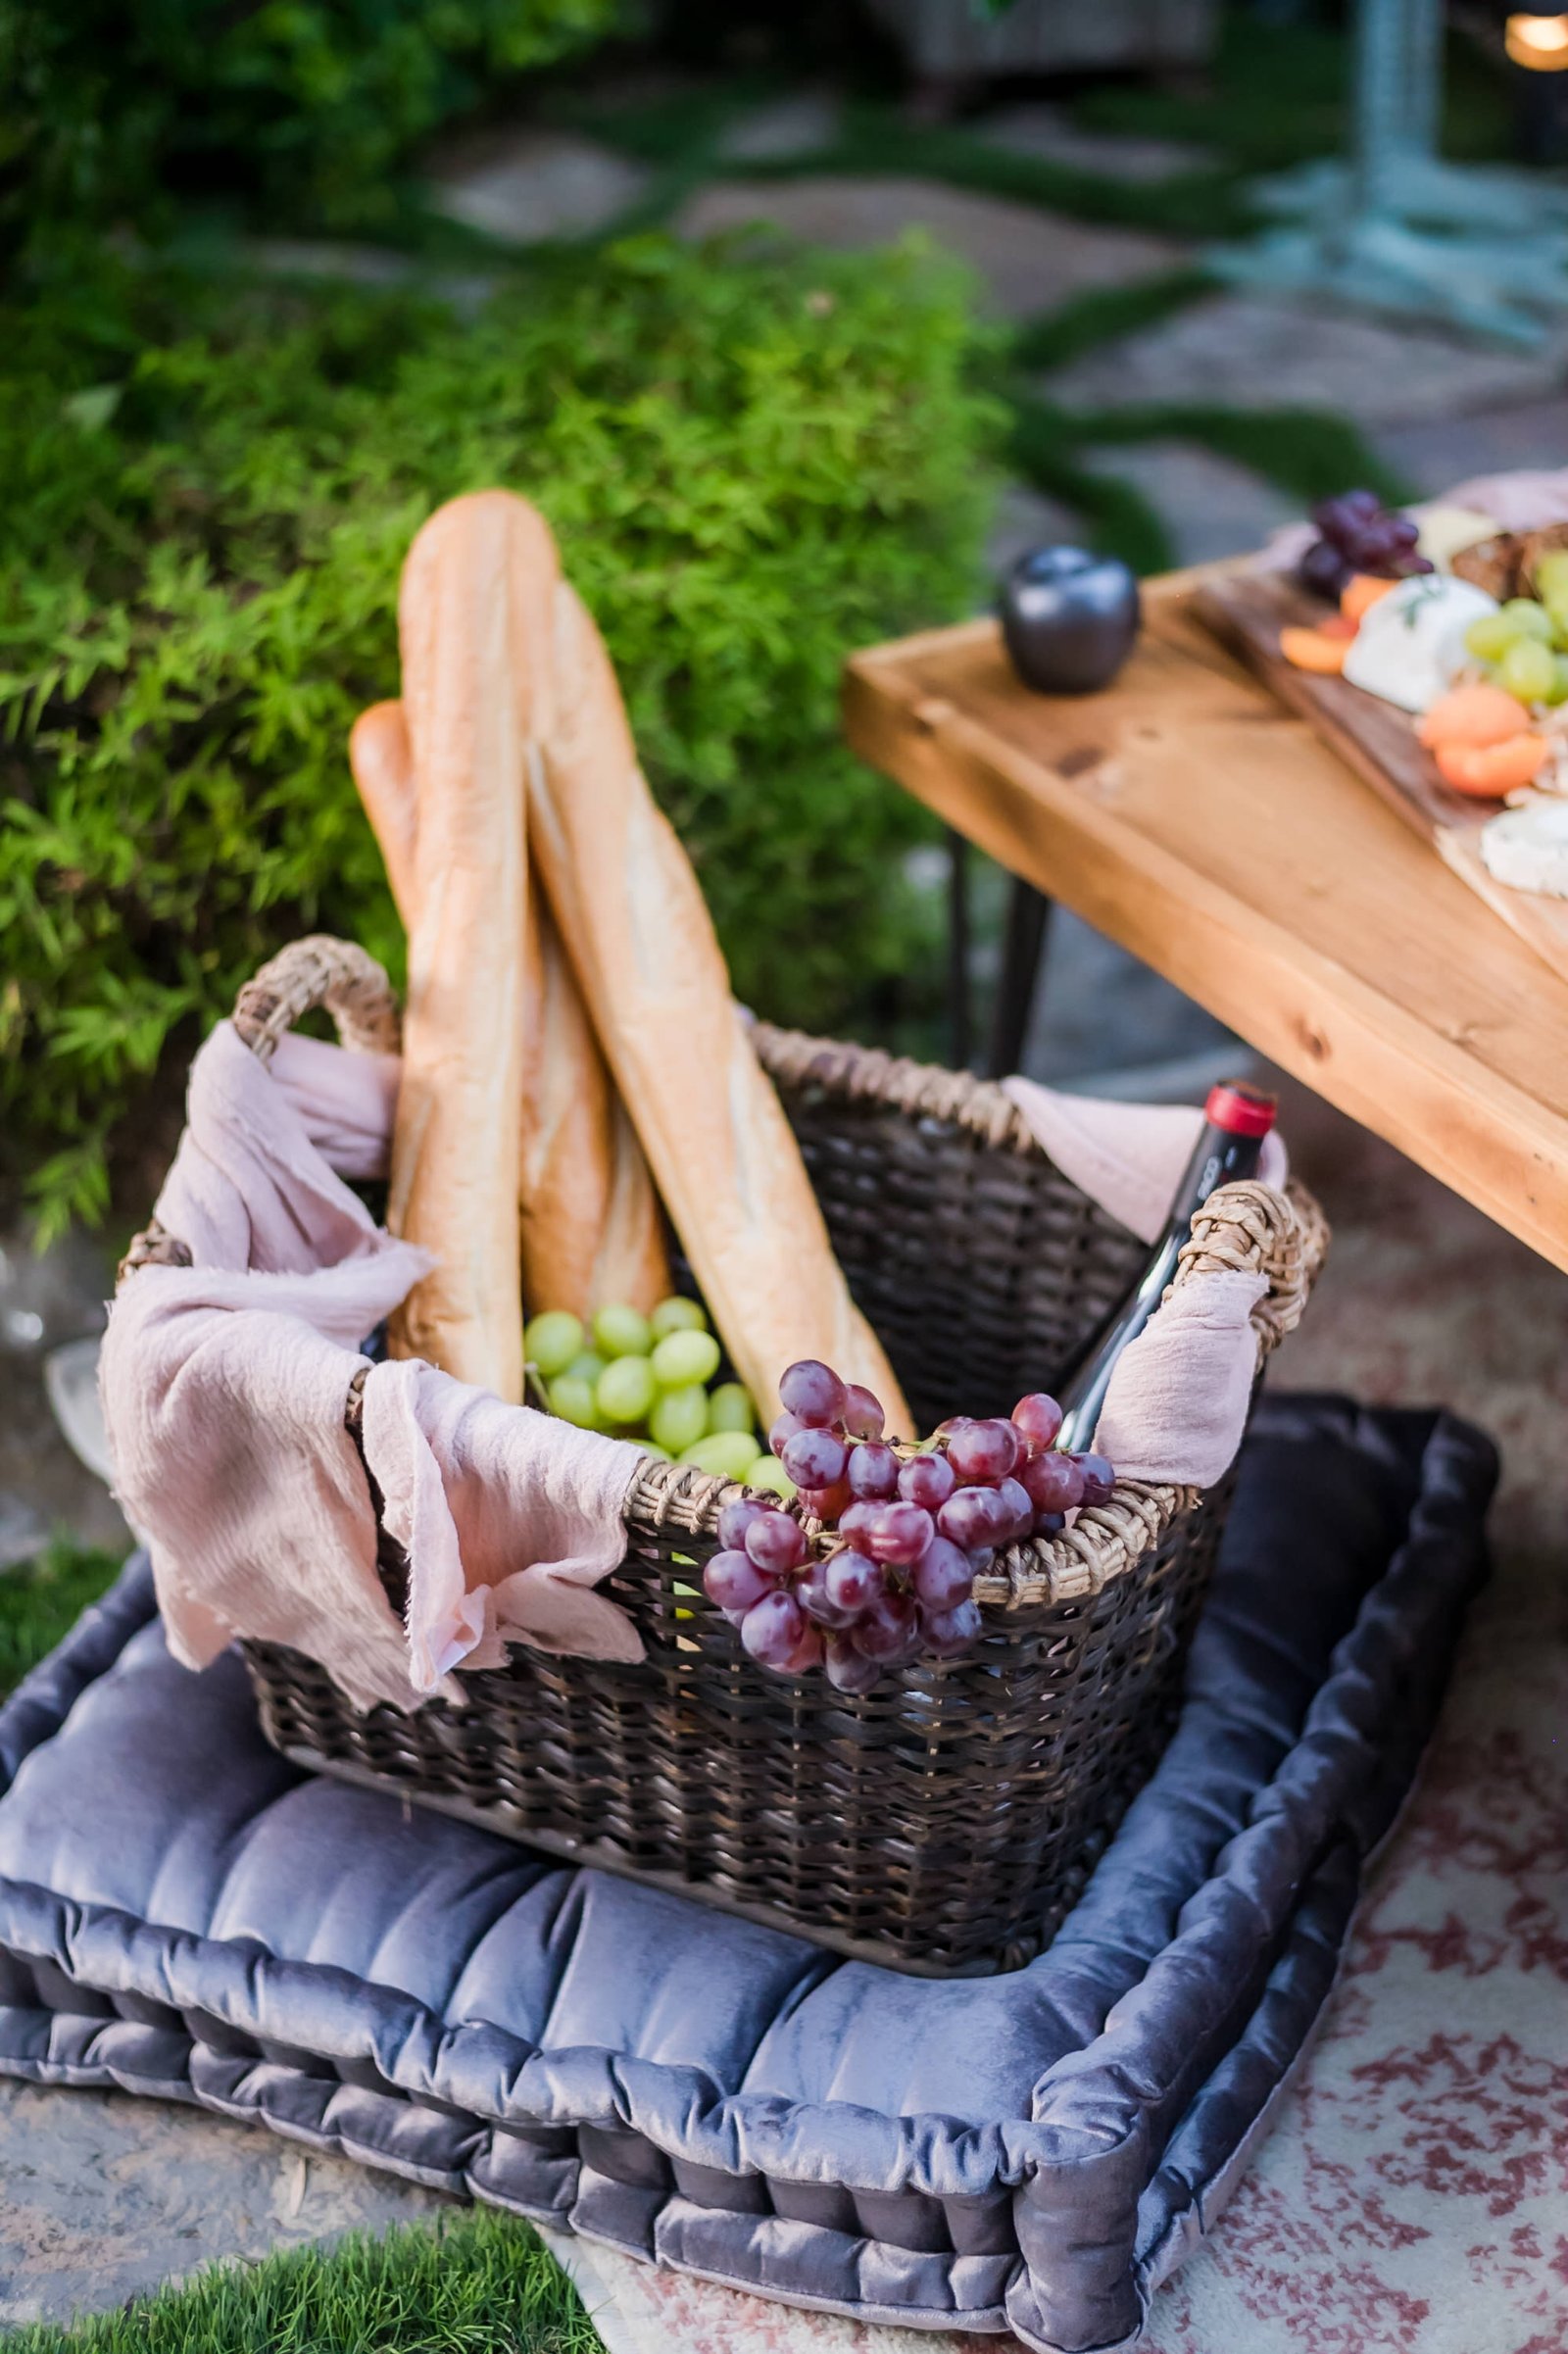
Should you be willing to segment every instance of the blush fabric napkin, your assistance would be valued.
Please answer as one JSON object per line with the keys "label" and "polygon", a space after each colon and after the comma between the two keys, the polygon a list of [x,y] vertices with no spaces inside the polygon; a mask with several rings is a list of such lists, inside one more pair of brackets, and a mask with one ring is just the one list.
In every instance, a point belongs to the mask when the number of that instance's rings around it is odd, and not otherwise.
{"label": "blush fabric napkin", "polygon": [[[1114,1367],[1094,1441],[1123,1476],[1158,1484],[1207,1488],[1221,1477],[1242,1446],[1258,1360],[1258,1343],[1250,1312],[1269,1288],[1265,1276],[1215,1269],[1196,1276],[1159,1307]],[[1166,1227],[1177,1189],[1204,1124],[1198,1107],[1126,1103],[1077,1097],[1014,1076],[1002,1086],[1056,1166],[1140,1239],[1152,1247]],[[1263,1141],[1257,1181],[1281,1189],[1289,1173],[1285,1147],[1276,1130]]]}
{"label": "blush fabric napkin", "polygon": [[[1093,1098],[1054,1090],[1018,1075],[1002,1080],[1002,1089],[1022,1115],[1036,1139],[1061,1172],[1141,1240],[1152,1246],[1164,1230],[1178,1185],[1193,1154],[1204,1123],[1203,1111],[1193,1105],[1147,1104]],[[1289,1176],[1286,1148],[1275,1130],[1262,1143],[1257,1181],[1281,1189]]]}
{"label": "blush fabric napkin", "polygon": [[1523,469],[1469,478],[1444,495],[1443,504],[1469,508],[1494,517],[1501,529],[1512,532],[1530,531],[1568,521],[1568,468]]}
{"label": "blush fabric napkin", "polygon": [[[639,1657],[642,1645],[624,1613],[592,1590],[622,1555],[621,1510],[642,1457],[635,1447],[499,1401],[417,1363],[369,1365],[358,1346],[428,1266],[426,1254],[380,1230],[340,1175],[374,1176],[385,1169],[398,1061],[290,1037],[278,1047],[269,1070],[222,1022],[192,1064],[185,1134],[157,1206],[158,1221],[191,1250],[191,1268],[146,1266],[128,1277],[111,1312],[100,1364],[100,1389],[116,1491],[128,1519],[147,1537],[172,1647],[188,1666],[204,1666],[236,1635],[288,1643],[322,1662],[354,1701],[413,1706],[435,1691],[461,1698],[450,1669],[500,1663],[508,1639],[588,1656]],[[393,1531],[410,1550],[409,1619],[401,1625],[378,1579],[368,1468],[384,1496]],[[352,1378],[364,1371],[364,1466],[343,1419]]]}
{"label": "blush fabric napkin", "polygon": [[1119,1475],[1152,1483],[1206,1488],[1215,1484],[1234,1460],[1244,1439],[1259,1358],[1259,1342],[1250,1313],[1270,1288],[1263,1274],[1215,1269],[1201,1272],[1164,1301],[1119,1358],[1112,1373],[1095,1436],[1096,1448],[1110,1459]]}

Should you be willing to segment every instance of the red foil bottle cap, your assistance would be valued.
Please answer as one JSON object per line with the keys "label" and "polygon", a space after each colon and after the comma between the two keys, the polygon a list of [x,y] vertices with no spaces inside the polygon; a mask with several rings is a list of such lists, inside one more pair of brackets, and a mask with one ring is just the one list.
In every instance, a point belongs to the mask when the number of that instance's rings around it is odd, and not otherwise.
{"label": "red foil bottle cap", "polygon": [[1274,1097],[1242,1082],[1225,1082],[1212,1087],[1205,1103],[1205,1116],[1208,1123],[1234,1135],[1261,1139],[1269,1134],[1275,1122],[1277,1103]]}

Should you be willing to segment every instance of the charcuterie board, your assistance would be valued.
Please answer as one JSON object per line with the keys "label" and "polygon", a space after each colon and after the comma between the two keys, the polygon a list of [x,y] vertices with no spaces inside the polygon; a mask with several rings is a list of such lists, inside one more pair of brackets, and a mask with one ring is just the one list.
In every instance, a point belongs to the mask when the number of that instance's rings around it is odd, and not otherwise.
{"label": "charcuterie board", "polygon": [[1498,884],[1485,865],[1479,848],[1481,829],[1501,804],[1458,794],[1446,786],[1406,712],[1339,677],[1306,672],[1287,662],[1278,650],[1281,628],[1320,621],[1324,608],[1287,574],[1242,569],[1210,574],[1195,588],[1191,608],[1212,634],[1233,652],[1414,830],[1434,845],[1446,864],[1556,971],[1568,978],[1568,903]]}

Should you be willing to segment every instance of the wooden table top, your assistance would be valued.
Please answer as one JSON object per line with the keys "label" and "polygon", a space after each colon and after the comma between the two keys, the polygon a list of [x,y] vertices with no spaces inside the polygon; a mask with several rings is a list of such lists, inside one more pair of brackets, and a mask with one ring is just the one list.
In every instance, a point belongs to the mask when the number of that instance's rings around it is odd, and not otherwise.
{"label": "wooden table top", "polygon": [[1479,1206],[1559,1267],[1568,1269],[1568,982],[1544,964],[1349,769],[1209,637],[1188,608],[1199,572],[1145,583],[1145,632],[1113,687],[1092,698],[1044,698],[1022,689],[1006,662],[996,622],[984,619],[865,651],[847,664],[844,712],[850,743],[979,847],[1158,970],[1260,1051]]}

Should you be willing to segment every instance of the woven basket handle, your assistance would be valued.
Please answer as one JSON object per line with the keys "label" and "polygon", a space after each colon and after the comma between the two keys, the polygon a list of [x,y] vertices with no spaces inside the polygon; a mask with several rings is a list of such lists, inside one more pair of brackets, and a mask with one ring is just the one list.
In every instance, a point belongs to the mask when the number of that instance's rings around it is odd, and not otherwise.
{"label": "woven basket handle", "polygon": [[[353,1052],[396,1053],[400,1039],[400,1018],[394,994],[382,965],[356,944],[327,935],[312,935],[288,944],[240,988],[232,1019],[237,1033],[265,1067],[282,1038],[307,1012],[323,1005],[331,1015],[342,1047]],[[117,1272],[117,1289],[137,1269],[148,1264],[190,1266],[190,1249],[155,1219],[131,1241]]]}
{"label": "woven basket handle", "polygon": [[1251,1321],[1257,1337],[1260,1363],[1298,1322],[1312,1285],[1326,1255],[1330,1235],[1327,1220],[1310,1192],[1292,1179],[1283,1192],[1249,1179],[1218,1187],[1195,1211],[1190,1238],[1181,1251],[1171,1292],[1203,1273],[1221,1270],[1262,1272],[1270,1287],[1252,1309]]}
{"label": "woven basket handle", "polygon": [[269,961],[239,991],[233,1016],[235,1030],[264,1065],[269,1064],[279,1041],[307,1012],[322,1005],[332,1015],[342,1047],[354,1052],[397,1053],[400,1041],[400,1020],[395,998],[383,967],[358,945],[327,935],[311,935],[289,944]]}

